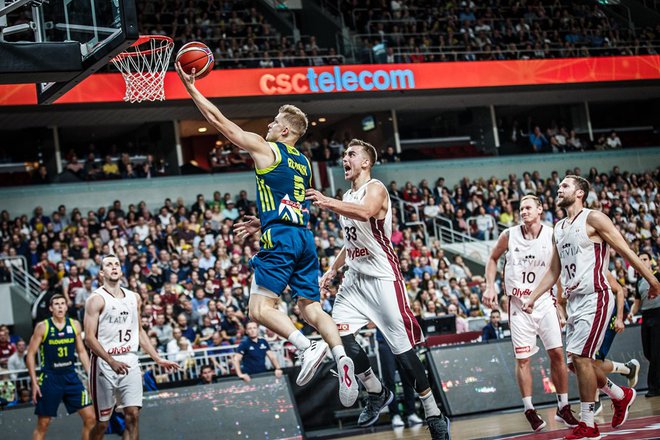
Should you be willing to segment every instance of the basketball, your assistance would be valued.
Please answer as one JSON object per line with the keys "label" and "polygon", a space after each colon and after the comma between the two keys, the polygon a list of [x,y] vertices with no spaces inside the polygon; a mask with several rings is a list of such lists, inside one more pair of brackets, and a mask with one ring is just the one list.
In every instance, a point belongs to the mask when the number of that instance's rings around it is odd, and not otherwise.
{"label": "basketball", "polygon": [[214,58],[212,52],[204,43],[198,42],[189,42],[183,46],[178,52],[176,58],[176,62],[181,64],[181,67],[185,73],[192,74],[192,70],[195,69],[195,79],[201,79],[208,75],[213,70]]}

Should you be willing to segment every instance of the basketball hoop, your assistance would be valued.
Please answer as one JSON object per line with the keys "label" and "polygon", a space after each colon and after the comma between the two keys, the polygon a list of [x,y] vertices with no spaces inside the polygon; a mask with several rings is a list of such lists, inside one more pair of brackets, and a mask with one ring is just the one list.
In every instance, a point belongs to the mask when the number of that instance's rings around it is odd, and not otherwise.
{"label": "basketball hoop", "polygon": [[165,100],[164,79],[174,45],[172,38],[159,35],[148,35],[140,36],[138,40],[124,52],[117,55],[112,61],[116,68],[121,72],[126,84],[126,93],[123,101],[134,103],[135,102]]}

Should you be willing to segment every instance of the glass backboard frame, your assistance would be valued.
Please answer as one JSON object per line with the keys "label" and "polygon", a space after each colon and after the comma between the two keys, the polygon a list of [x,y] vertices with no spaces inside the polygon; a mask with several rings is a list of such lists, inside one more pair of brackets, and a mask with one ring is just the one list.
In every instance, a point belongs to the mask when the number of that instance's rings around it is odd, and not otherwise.
{"label": "glass backboard frame", "polygon": [[[107,65],[113,57],[122,52],[138,39],[139,35],[136,4],[134,0],[51,0],[51,5],[41,6],[42,14],[37,23],[38,31],[38,39],[45,41],[79,41],[81,48],[82,70],[69,81],[60,82],[36,83],[38,104],[51,104],[89,76]],[[113,8],[111,18],[113,23],[100,22],[97,9],[98,5]],[[73,10],[82,4],[89,5],[88,9],[82,8],[82,12]]]}

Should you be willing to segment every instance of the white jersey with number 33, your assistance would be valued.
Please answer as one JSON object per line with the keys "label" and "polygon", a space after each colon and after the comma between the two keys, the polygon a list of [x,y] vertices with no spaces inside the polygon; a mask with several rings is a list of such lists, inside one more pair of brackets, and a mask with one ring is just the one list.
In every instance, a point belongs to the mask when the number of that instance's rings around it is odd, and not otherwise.
{"label": "white jersey with number 33", "polygon": [[112,295],[104,288],[100,287],[93,293],[99,295],[103,298],[105,303],[99,318],[97,334],[97,338],[101,345],[107,353],[114,356],[137,352],[139,348],[139,327],[140,323],[138,318],[137,297],[136,293],[126,289],[121,289],[124,294],[124,298],[116,298]]}
{"label": "white jersey with number 33", "polygon": [[[392,215],[391,202],[388,195],[388,206],[385,218],[380,220],[372,217],[369,221],[360,221],[340,216],[340,221],[344,234],[344,246],[346,250],[346,263],[350,269],[359,273],[384,280],[395,280],[402,279],[401,275],[399,261],[391,243],[392,223]],[[356,190],[348,190],[343,197],[343,202],[360,204],[364,198],[369,185],[380,185],[384,187],[383,183],[376,179],[372,179]]]}

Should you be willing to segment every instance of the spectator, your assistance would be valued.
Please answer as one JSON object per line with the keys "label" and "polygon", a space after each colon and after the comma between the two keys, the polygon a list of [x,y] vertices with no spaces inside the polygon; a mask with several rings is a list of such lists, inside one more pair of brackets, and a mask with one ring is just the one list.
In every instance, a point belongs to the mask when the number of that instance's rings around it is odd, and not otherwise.
{"label": "spectator", "polygon": [[614,130],[612,130],[606,140],[606,144],[609,149],[615,149],[622,148],[622,143],[620,139]]}
{"label": "spectator", "polygon": [[482,341],[496,340],[504,338],[504,333],[502,328],[500,324],[500,312],[497,310],[492,310],[489,323],[482,329]]}
{"label": "spectator", "polygon": [[[25,370],[26,368],[25,359],[27,346],[23,339],[19,339],[16,343],[16,351],[9,357],[8,362],[8,368],[10,371],[21,370]],[[10,375],[12,380],[16,380],[18,376],[17,372]]]}
{"label": "spectator", "polygon": [[246,326],[246,336],[241,342],[237,348],[234,357],[234,366],[237,376],[247,383],[251,380],[250,376],[268,371],[265,363],[267,357],[274,369],[275,375],[279,379],[282,375],[282,371],[278,360],[274,353],[271,349],[269,343],[264,339],[259,337],[259,329],[257,323],[250,321]]}
{"label": "spectator", "polygon": [[214,369],[212,365],[206,364],[201,367],[199,383],[201,385],[207,385],[212,384],[217,382],[217,378],[215,375]]}
{"label": "spectator", "polygon": [[11,356],[16,352],[16,346],[10,342],[10,337],[9,332],[6,326],[0,326],[0,369],[8,369],[8,361]]}

